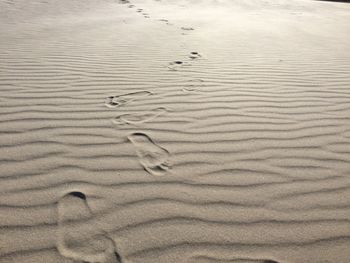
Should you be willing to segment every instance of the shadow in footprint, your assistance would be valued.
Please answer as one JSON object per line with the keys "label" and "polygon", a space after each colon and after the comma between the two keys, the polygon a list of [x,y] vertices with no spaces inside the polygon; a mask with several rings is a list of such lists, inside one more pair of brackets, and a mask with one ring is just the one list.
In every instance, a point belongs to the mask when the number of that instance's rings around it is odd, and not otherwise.
{"label": "shadow in footprint", "polygon": [[129,93],[125,94],[116,96],[109,96],[105,101],[105,105],[110,108],[114,108],[122,106],[127,104],[141,97],[152,95],[152,93],[148,91],[140,91],[138,92]]}
{"label": "shadow in footprint", "polygon": [[224,259],[216,258],[217,257],[202,256],[198,255],[198,256],[191,257],[187,262],[188,263],[205,263],[222,262],[241,263],[279,263],[278,261],[265,259],[244,258],[242,258]]}
{"label": "shadow in footprint", "polygon": [[188,31],[192,31],[195,29],[191,27],[181,27],[182,30]]}
{"label": "shadow in footprint", "polygon": [[149,112],[144,113],[132,114],[127,114],[121,115],[113,119],[113,123],[120,125],[130,124],[135,125],[141,124],[152,120],[165,113],[169,110],[165,109],[167,108],[161,107],[153,110]]}
{"label": "shadow in footprint", "polygon": [[197,52],[191,52],[189,56],[189,58],[195,60],[193,59],[197,59],[201,57],[201,55]]}
{"label": "shadow in footprint", "polygon": [[108,237],[106,233],[93,225],[88,225],[89,221],[92,217],[92,213],[85,196],[82,192],[70,192],[61,198],[58,203],[58,227],[57,248],[60,254],[65,257],[73,260],[93,263],[97,262],[102,263],[121,263],[122,261],[120,256],[116,251],[116,246],[114,241]]}
{"label": "shadow in footprint", "polygon": [[167,150],[156,144],[150,137],[143,133],[134,133],[128,136],[129,141],[135,146],[135,149],[138,156],[141,164],[147,172],[151,174],[151,175],[160,176],[164,175],[170,171],[171,165],[169,162],[170,154]]}
{"label": "shadow in footprint", "polygon": [[168,66],[169,69],[173,71],[176,71],[180,68],[184,66],[188,66],[189,64],[188,62],[178,61],[173,61],[175,62],[170,62]]}

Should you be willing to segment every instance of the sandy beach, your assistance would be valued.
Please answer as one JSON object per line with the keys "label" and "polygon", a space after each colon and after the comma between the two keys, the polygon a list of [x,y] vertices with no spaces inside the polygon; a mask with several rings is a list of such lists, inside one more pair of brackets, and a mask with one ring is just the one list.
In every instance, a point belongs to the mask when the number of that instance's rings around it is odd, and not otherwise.
{"label": "sandy beach", "polygon": [[0,0],[0,263],[299,263],[350,263],[350,4],[332,1],[290,0]]}

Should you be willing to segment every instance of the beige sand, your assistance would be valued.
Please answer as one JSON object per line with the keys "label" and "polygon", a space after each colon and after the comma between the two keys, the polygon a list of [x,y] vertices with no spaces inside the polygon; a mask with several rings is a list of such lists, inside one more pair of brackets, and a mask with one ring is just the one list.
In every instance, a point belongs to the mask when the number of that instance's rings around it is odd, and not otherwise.
{"label": "beige sand", "polygon": [[0,262],[33,263],[51,262],[152,263],[350,263],[350,4],[307,0],[134,0],[126,1],[104,0],[0,0]]}

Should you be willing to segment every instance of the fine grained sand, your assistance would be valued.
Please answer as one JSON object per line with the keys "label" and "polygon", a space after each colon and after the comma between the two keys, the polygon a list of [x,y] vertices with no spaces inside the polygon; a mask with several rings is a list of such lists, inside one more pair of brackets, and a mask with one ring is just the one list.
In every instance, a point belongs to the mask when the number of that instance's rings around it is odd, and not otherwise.
{"label": "fine grained sand", "polygon": [[179,263],[350,263],[350,4],[305,0],[184,0],[132,1],[92,0],[0,0],[0,262],[22,262]]}

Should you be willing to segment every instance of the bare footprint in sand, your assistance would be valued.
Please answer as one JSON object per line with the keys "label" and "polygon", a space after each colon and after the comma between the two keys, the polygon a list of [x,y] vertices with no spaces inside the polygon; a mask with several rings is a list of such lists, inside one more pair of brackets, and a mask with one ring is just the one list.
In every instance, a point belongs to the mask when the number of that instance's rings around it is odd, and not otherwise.
{"label": "bare footprint in sand", "polygon": [[185,86],[182,90],[185,92],[190,92],[188,93],[197,92],[203,92],[204,90],[204,81],[201,79],[191,79],[193,80],[189,80],[189,84],[185,85]]}
{"label": "bare footprint in sand", "polygon": [[191,52],[189,56],[189,58],[195,60],[193,59],[197,59],[201,57],[201,55],[197,52]]}
{"label": "bare footprint in sand", "polygon": [[106,102],[105,100],[105,105],[110,108],[115,108],[129,103],[141,97],[152,95],[152,93],[148,91],[141,91],[137,92],[129,93],[117,96],[111,96],[107,97]]}
{"label": "bare footprint in sand", "polygon": [[235,259],[232,261],[230,262],[235,263],[280,263],[278,262],[273,260],[261,259],[249,259],[244,258],[240,259]]}
{"label": "bare footprint in sand", "polygon": [[184,66],[188,66],[191,65],[187,62],[179,61],[172,61],[174,62],[170,62],[168,66],[169,69],[173,71],[177,71],[180,68]]}
{"label": "bare footprint in sand", "polygon": [[165,175],[170,170],[171,166],[169,162],[170,154],[167,150],[156,144],[150,137],[145,134],[141,133],[134,133],[128,136],[129,141],[132,142],[135,147],[138,156],[141,164],[147,172],[152,175],[159,176]]}
{"label": "bare footprint in sand", "polygon": [[195,29],[191,27],[181,27],[182,30],[188,31],[192,31]]}
{"label": "bare footprint in sand", "polygon": [[89,225],[88,222],[92,217],[92,213],[86,199],[86,196],[80,192],[70,192],[61,198],[58,203],[58,227],[57,248],[60,254],[65,257],[73,260],[91,263],[121,263],[122,261],[118,253],[116,253],[116,247],[114,241],[110,238],[104,232],[93,225]]}
{"label": "bare footprint in sand", "polygon": [[169,110],[165,109],[167,108],[161,107],[145,113],[129,114],[127,114],[121,115],[113,119],[113,123],[117,124],[118,125],[130,124],[135,125],[141,124],[152,120],[165,113]]}
{"label": "bare footprint in sand", "polygon": [[164,22],[168,25],[172,25],[170,26],[174,25],[170,23],[169,20],[165,19],[159,19],[159,21]]}
{"label": "bare footprint in sand", "polygon": [[200,256],[193,256],[195,257],[191,257],[187,262],[188,263],[215,263],[222,262],[222,263],[226,262],[235,263],[280,263],[274,260],[264,259],[259,259],[243,258],[225,259],[221,259],[216,257]]}

